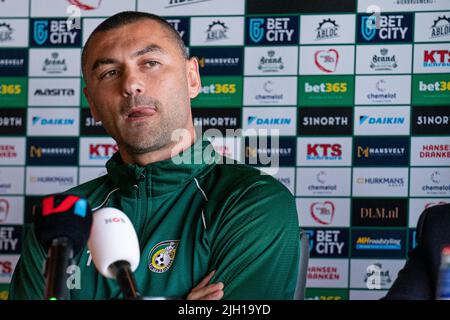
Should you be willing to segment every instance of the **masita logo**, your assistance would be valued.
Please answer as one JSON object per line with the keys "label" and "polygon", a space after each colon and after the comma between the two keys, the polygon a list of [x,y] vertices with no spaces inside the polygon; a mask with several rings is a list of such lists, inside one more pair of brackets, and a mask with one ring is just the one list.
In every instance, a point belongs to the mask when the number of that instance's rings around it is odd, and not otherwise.
{"label": "masita logo", "polygon": [[415,46],[414,51],[415,61],[414,68],[414,72],[421,72],[425,73],[429,72],[438,73],[443,73],[450,72],[450,44],[421,44]]}
{"label": "masita logo", "polygon": [[34,78],[29,80],[29,105],[34,106],[79,106],[80,87],[80,83],[78,79],[62,79]]}
{"label": "masita logo", "polygon": [[348,237],[349,233],[347,228],[337,229],[328,228],[326,229],[306,229],[305,231],[308,237],[310,246],[310,257],[348,257]]}
{"label": "masita logo", "polygon": [[374,42],[412,42],[412,27],[413,13],[396,13],[394,14],[381,14],[377,16],[368,14],[358,14],[357,39],[359,43]]}
{"label": "masita logo", "polygon": [[416,135],[426,134],[450,134],[450,108],[446,107],[412,107],[412,133]]}
{"label": "masita logo", "polygon": [[409,166],[409,141],[408,137],[391,137],[380,139],[377,137],[355,137],[354,140],[353,164],[356,166],[375,166],[379,165],[394,166]]}
{"label": "masita logo", "polygon": [[251,45],[258,44],[258,45],[281,44],[291,44],[295,45],[298,44],[298,39],[299,21],[297,16],[286,16],[282,17],[246,17],[246,44]]}
{"label": "masita logo", "polygon": [[377,230],[369,229],[357,229],[352,231],[352,257],[357,258],[395,258],[404,259],[406,252],[406,230],[397,230],[381,229]]}
{"label": "masita logo", "polygon": [[30,29],[31,46],[43,46],[47,47],[56,46],[60,47],[63,46],[68,46],[81,47],[81,28],[72,28],[70,23],[67,23],[67,19],[31,19],[30,24]]}

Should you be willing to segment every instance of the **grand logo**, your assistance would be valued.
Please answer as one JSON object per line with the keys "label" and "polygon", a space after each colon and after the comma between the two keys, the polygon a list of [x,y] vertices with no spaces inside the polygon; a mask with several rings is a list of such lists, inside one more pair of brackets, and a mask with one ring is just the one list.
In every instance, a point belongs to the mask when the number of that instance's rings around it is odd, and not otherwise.
{"label": "grand logo", "polygon": [[315,29],[316,33],[316,40],[320,41],[321,40],[325,40],[332,39],[340,37],[339,36],[338,32],[340,27],[336,22],[335,20],[329,19],[323,19],[319,24],[319,26]]}
{"label": "grand logo", "polygon": [[327,73],[331,73],[335,72],[339,61],[339,53],[337,50],[333,49],[328,49],[330,50],[319,50],[315,52],[314,57],[314,61],[316,66],[322,71]]}
{"label": "grand logo", "polygon": [[371,42],[375,41],[384,42],[410,42],[412,39],[412,13],[400,13],[396,14],[384,14],[378,15],[358,14],[358,42]]}
{"label": "grand logo", "polygon": [[370,64],[370,68],[375,71],[391,71],[395,70],[398,66],[397,60],[395,54],[393,55],[389,55],[389,50],[386,48],[382,48],[379,55],[375,54],[372,56]]}
{"label": "grand logo", "polygon": [[49,74],[61,74],[67,71],[67,64],[65,59],[64,58],[60,59],[59,57],[59,53],[57,52],[53,52],[50,58],[46,58],[44,61],[42,69],[45,72]]}
{"label": "grand logo", "polygon": [[81,46],[81,30],[78,28],[72,28],[71,24],[67,20],[63,19],[31,19],[32,37],[32,45],[37,46]]}
{"label": "grand logo", "polygon": [[12,37],[14,30],[10,25],[4,22],[0,22],[0,43],[3,43],[8,42],[13,40],[13,37]]}
{"label": "grand logo", "polygon": [[372,289],[384,287],[389,287],[393,280],[390,274],[390,270],[388,269],[384,270],[382,264],[380,263],[375,263],[369,267],[367,272],[364,277],[364,283],[366,283],[366,287],[370,289]]}
{"label": "grand logo", "polygon": [[269,50],[266,56],[262,56],[259,60],[257,68],[263,72],[278,72],[284,69],[284,63],[281,56],[277,56],[275,50]]}
{"label": "grand logo", "polygon": [[298,44],[298,17],[294,16],[287,17],[247,17],[247,29],[246,44],[272,44],[276,43],[291,44]]}

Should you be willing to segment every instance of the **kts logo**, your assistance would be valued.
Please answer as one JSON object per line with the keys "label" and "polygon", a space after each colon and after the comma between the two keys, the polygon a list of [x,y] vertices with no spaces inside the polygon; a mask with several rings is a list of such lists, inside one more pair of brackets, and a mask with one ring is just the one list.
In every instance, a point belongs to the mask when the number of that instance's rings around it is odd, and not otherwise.
{"label": "kts logo", "polygon": [[314,57],[314,61],[316,66],[322,71],[327,73],[331,73],[335,72],[339,61],[339,54],[337,50],[333,49],[328,49],[330,50],[319,50],[315,52]]}
{"label": "kts logo", "polygon": [[30,34],[32,37],[31,46],[57,46],[59,47],[64,46],[74,46],[81,47],[81,29],[77,28],[72,28],[70,23],[68,23],[66,19],[31,19],[30,24],[31,29]]}
{"label": "kts logo", "polygon": [[374,54],[371,59],[370,66],[371,69],[375,71],[393,71],[398,67],[398,63],[395,54],[391,55],[389,55],[389,50],[386,48],[381,48],[380,51],[379,56],[378,54]]}
{"label": "kts logo", "polygon": [[336,21],[329,18],[330,19],[323,19],[315,30],[316,32],[316,36],[315,40],[319,41],[323,40],[327,40],[336,38],[340,37],[338,32],[340,27],[336,22]]}
{"label": "kts logo", "polygon": [[226,25],[223,21],[217,20],[218,21],[213,21],[208,27],[206,31],[206,42],[210,42],[223,40],[228,38],[227,33],[229,28]]}
{"label": "kts logo", "polygon": [[412,42],[412,13],[399,13],[397,14],[382,14],[378,16],[367,14],[358,14],[358,42],[362,43],[367,42]]}
{"label": "kts logo", "polygon": [[247,25],[246,44],[266,44],[264,45],[273,44],[298,44],[298,37],[299,21],[297,16],[288,16],[286,17],[247,17]]}
{"label": "kts logo", "polygon": [[435,73],[442,72],[440,73],[450,72],[450,44],[437,44],[417,45],[414,47],[415,63],[414,68],[414,72],[419,73],[424,73],[431,72]]}
{"label": "kts logo", "polygon": [[307,229],[305,231],[308,237],[310,244],[310,256],[313,257],[337,257],[348,256],[348,229]]}
{"label": "kts logo", "polygon": [[4,22],[0,22],[0,43],[6,43],[13,40],[13,37],[12,37],[14,30],[11,26],[11,25]]}
{"label": "kts logo", "polygon": [[306,156],[308,160],[342,160],[342,144],[307,144]]}
{"label": "kts logo", "polygon": [[425,50],[423,56],[424,56],[423,60],[423,66],[426,67],[449,67],[450,65],[450,51],[448,50]]}
{"label": "kts logo", "polygon": [[90,144],[89,147],[89,159],[92,160],[108,160],[114,153],[118,151],[118,147],[117,144]]}

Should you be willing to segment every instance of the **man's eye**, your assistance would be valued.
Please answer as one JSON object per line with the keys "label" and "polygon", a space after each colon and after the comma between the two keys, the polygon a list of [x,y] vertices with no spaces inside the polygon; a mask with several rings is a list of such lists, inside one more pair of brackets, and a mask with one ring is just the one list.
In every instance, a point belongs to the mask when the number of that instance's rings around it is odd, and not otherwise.
{"label": "man's eye", "polygon": [[152,61],[147,61],[146,60],[145,65],[150,67],[154,67],[160,64],[159,62],[151,60]]}
{"label": "man's eye", "polygon": [[115,76],[119,73],[118,72],[117,70],[112,70],[107,72],[103,74],[102,74],[100,78],[102,79],[106,78],[110,78]]}

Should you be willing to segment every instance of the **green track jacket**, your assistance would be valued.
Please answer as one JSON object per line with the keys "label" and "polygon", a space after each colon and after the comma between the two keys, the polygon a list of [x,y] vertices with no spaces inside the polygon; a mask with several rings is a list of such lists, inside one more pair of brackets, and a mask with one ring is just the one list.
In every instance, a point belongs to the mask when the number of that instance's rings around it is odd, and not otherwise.
{"label": "green track jacket", "polygon": [[[141,251],[140,264],[135,274],[138,289],[144,297],[160,296],[184,298],[210,271],[217,270],[211,282],[224,282],[224,299],[292,299],[296,286],[299,252],[299,227],[294,197],[284,186],[273,178],[249,166],[241,164],[225,164],[225,158],[221,158],[223,163],[217,163],[218,156],[208,141],[198,140],[189,149],[173,158],[144,166],[124,164],[118,152],[106,164],[108,174],[73,188],[66,192],[85,197],[94,211],[103,207],[115,207],[126,213],[132,222],[138,235]],[[10,299],[42,299],[45,283],[42,271],[47,256],[31,229],[27,235],[19,262],[14,273],[10,289]],[[80,269],[80,287],[69,290],[70,299],[121,299],[121,294],[115,280],[107,279],[97,272],[86,248],[74,258]]]}

